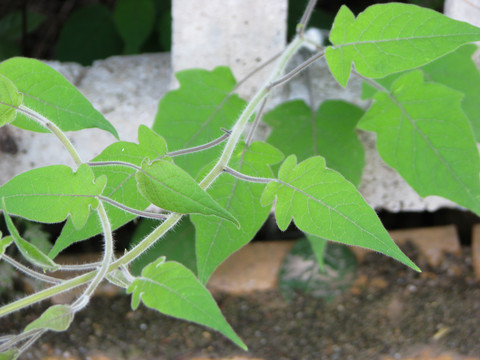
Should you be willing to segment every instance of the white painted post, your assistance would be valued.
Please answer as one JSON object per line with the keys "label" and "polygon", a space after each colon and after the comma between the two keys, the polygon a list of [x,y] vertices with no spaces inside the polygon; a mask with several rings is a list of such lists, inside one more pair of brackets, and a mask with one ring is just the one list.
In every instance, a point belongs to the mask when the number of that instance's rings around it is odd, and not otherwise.
{"label": "white painted post", "polygon": [[[174,72],[189,68],[199,68],[212,69],[217,66],[224,65],[231,67],[237,80],[241,79],[256,67],[284,49],[286,41],[287,0],[173,0],[172,11],[173,20],[172,39],[172,66]],[[252,86],[241,89],[240,94],[247,97],[251,96],[255,90],[254,82],[258,87],[258,81],[262,79],[260,75],[251,81]]]}

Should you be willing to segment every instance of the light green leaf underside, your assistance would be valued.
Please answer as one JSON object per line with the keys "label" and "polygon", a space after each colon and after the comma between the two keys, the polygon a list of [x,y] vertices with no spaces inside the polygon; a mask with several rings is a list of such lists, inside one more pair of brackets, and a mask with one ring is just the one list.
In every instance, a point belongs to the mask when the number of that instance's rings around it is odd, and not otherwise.
{"label": "light green leaf underside", "polygon": [[460,106],[462,94],[441,84],[424,82],[422,72],[418,70],[405,74],[395,81],[390,94],[381,91],[374,96],[375,102],[360,121],[359,128],[377,133],[377,148],[384,161],[399,172],[406,181],[423,197],[430,195],[442,196],[470,209],[480,215],[480,160],[471,127]]}
{"label": "light green leaf underside", "polygon": [[5,221],[12,238],[21,254],[27,261],[36,266],[41,267],[45,271],[55,271],[60,267],[56,263],[51,260],[48,256],[38,249],[38,248],[21,237],[12,220],[8,213],[8,210],[5,205],[5,200],[6,199],[2,198],[2,208],[4,215]]}
{"label": "light green leaf underside", "polygon": [[15,360],[18,358],[19,354],[19,350],[15,348],[15,349],[8,350],[4,352],[0,353],[0,360]]}
{"label": "light green leaf underside", "polygon": [[[228,129],[232,126],[246,105],[245,101],[234,95],[226,99],[227,95],[234,89],[236,82],[229,68],[225,67],[218,67],[211,71],[194,69],[178,72],[176,76],[180,84],[180,88],[166,94],[159,103],[153,129],[164,137],[169,145],[170,151],[182,149],[205,144],[223,135],[222,127]],[[218,149],[214,148],[184,156],[178,156],[174,162],[195,178],[204,165],[218,157]]]}
{"label": "light green leaf underside", "polygon": [[0,74],[0,127],[11,122],[15,120],[17,113],[16,109],[11,106],[17,107],[21,105],[23,100],[23,94],[18,92],[18,90],[14,84],[6,77]]}
{"label": "light green leaf underside", "polygon": [[[266,220],[271,208],[261,206],[259,199],[265,187],[265,184],[253,183],[240,180],[229,175],[223,173],[207,191],[215,199],[240,222],[242,227],[238,228],[230,222],[209,217],[197,215],[191,217],[196,229],[196,246],[198,277],[201,282],[206,283],[213,272],[225,259],[245,245],[252,239]],[[271,178],[273,174],[268,165],[277,163],[283,159],[283,155],[271,145],[259,142],[253,142],[242,157],[243,146],[239,146],[237,150],[232,157],[229,166],[249,176]]]}
{"label": "light green leaf underside", "polygon": [[[71,84],[59,73],[47,65],[35,59],[16,57],[0,63],[0,73],[11,80],[24,95],[24,105],[48,118],[64,131],[74,131],[89,128],[99,128],[109,132],[118,138],[118,134],[114,127],[105,119],[101,113],[94,109],[90,102]],[[12,124],[26,130],[41,132],[48,132],[46,129],[24,115],[19,113]]]}
{"label": "light green leaf underside", "polygon": [[[108,161],[121,161],[140,166],[144,158],[154,159],[165,155],[167,151],[165,140],[148,127],[141,125],[138,130],[139,144],[122,141],[114,143],[106,148],[102,153],[92,160],[93,162]],[[105,175],[108,180],[103,195],[134,209],[144,210],[150,203],[138,192],[136,182],[134,169],[123,166],[96,166],[91,168],[95,177]],[[74,243],[101,233],[102,229],[98,216],[92,213],[83,229],[77,230],[70,219],[67,222],[49,254],[51,258],[55,257],[63,250]],[[106,203],[104,205],[108,214],[112,229],[116,229],[137,217]]]}
{"label": "light green leaf underside", "polygon": [[46,329],[57,332],[61,332],[67,330],[71,323],[74,317],[73,311],[69,305],[53,305],[46,310],[40,317],[32,322],[25,328],[24,332],[37,329]]}
{"label": "light green leaf underside", "polygon": [[91,210],[98,206],[98,200],[94,197],[101,194],[106,184],[106,177],[97,178],[94,183],[93,173],[87,165],[82,164],[75,174],[70,167],[63,165],[56,165],[34,169],[20,174],[13,178],[0,188],[0,198],[5,198],[6,207],[11,214],[35,221],[47,223],[58,223],[70,216],[74,225],[78,230],[84,226]]}
{"label": "light green leaf underside", "polygon": [[142,273],[142,277],[136,278],[126,291],[132,294],[132,308],[136,309],[141,301],[148,307],[155,309],[164,314],[203,325],[218,331],[230,339],[242,349],[247,350],[246,346],[236,334],[224,318],[210,293],[199,281],[192,272],[179,263],[173,262],[165,262],[163,257],[145,267]]}
{"label": "light green leaf underside", "polygon": [[[130,272],[134,275],[140,275],[141,271],[145,266],[159,258],[160,256],[164,256],[170,261],[179,262],[193,272],[196,272],[197,267],[195,251],[195,229],[188,216],[184,216],[176,226],[173,231],[169,231],[142,255],[133,261],[130,265]],[[132,236],[130,247],[134,247],[136,245],[156,227],[161,223],[159,221],[151,219],[142,219]]]}
{"label": "light green leaf underside", "polygon": [[152,162],[144,161],[142,164],[142,171],[136,174],[137,186],[142,195],[153,204],[161,208],[166,210],[184,214],[200,214],[219,217],[232,222],[238,225],[238,221],[227,211],[220,206],[206,191],[202,189],[188,173],[170,161],[166,160],[157,160]]}
{"label": "light green leaf underside", "polygon": [[125,53],[130,54],[139,52],[141,46],[145,41],[153,28],[155,17],[155,9],[152,0],[119,0],[116,4],[113,15],[116,26],[125,43]]}
{"label": "light green leaf underside", "polygon": [[451,19],[430,9],[407,4],[391,3],[370,6],[355,19],[354,15],[346,6],[342,6],[335,19],[330,36],[330,41],[334,44],[326,49],[326,58],[330,69],[333,75],[342,86],[346,85],[350,74],[352,63],[360,74],[370,78],[380,78],[392,73],[415,68],[423,65],[451,52],[463,44],[480,40],[480,29],[468,24]]}
{"label": "light green leaf underside", "polygon": [[277,199],[275,215],[278,226],[281,230],[285,230],[293,219],[300,230],[329,240],[370,249],[380,252],[397,260],[416,270],[417,266],[401,252],[382,225],[375,212],[366,202],[354,186],[338,173],[325,167],[325,161],[321,156],[312,157],[297,165],[296,157],[292,154],[284,162],[279,171],[279,182],[269,182],[262,196],[262,204],[268,204]]}
{"label": "light green leaf underside", "polygon": [[263,120],[273,128],[267,141],[286,154],[295,154],[300,162],[314,155],[322,155],[326,160],[327,166],[338,171],[358,187],[360,183],[363,169],[365,162],[364,148],[355,131],[355,127],[363,112],[360,108],[352,104],[338,100],[328,100],[322,103],[318,110],[314,114],[308,105],[298,99],[280,105],[263,116]]}

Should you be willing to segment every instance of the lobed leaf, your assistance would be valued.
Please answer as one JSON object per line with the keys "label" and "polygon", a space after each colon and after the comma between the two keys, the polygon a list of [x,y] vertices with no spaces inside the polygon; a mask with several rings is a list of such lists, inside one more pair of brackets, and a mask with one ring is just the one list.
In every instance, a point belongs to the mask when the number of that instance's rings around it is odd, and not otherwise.
{"label": "lobed leaf", "polygon": [[[109,132],[118,138],[118,134],[114,127],[102,116],[80,92],[59,73],[47,65],[35,59],[16,57],[0,63],[0,74],[10,79],[24,96],[23,105],[41,114],[53,122],[63,131],[75,131],[88,128],[99,128]],[[30,131],[49,132],[37,123],[20,112],[11,124]]]}
{"label": "lobed leaf", "polygon": [[43,312],[41,316],[37,319],[32,322],[25,328],[24,332],[26,332],[38,329],[45,329],[57,332],[61,332],[67,330],[73,320],[74,314],[70,305],[53,305]]}
{"label": "lobed leaf", "polygon": [[167,160],[157,160],[152,162],[144,161],[141,166],[142,171],[137,173],[136,176],[138,189],[143,196],[153,204],[161,208],[166,210],[184,214],[191,214],[193,213],[219,217],[227,220],[239,225],[234,216],[220,206],[206,191],[202,189],[190,175],[172,162]]}
{"label": "lobed leaf", "polygon": [[314,155],[322,155],[326,160],[327,166],[338,171],[357,186],[360,184],[363,168],[365,164],[364,148],[355,131],[356,124],[364,113],[359,107],[341,100],[328,100],[322,103],[316,113],[304,102],[300,100],[294,100],[280,105],[264,115],[263,120],[273,128],[267,141],[286,154],[295,154],[300,162]]}
{"label": "lobed leaf", "polygon": [[35,221],[47,223],[53,223],[60,222],[70,217],[76,229],[80,229],[85,225],[91,209],[98,207],[98,201],[95,197],[101,194],[106,184],[106,177],[101,177],[94,180],[93,173],[87,165],[82,164],[75,174],[70,167],[63,165],[48,166],[27,171],[16,176],[0,187],[0,198],[4,198],[6,207],[11,214]]}
{"label": "lobed leaf", "polygon": [[192,272],[179,263],[173,262],[164,262],[165,258],[160,258],[143,269],[141,277],[135,279],[126,291],[132,294],[132,309],[136,310],[141,300],[147,307],[155,309],[166,315],[193,322],[209,327],[220,332],[231,340],[242,349],[247,350],[246,346],[226,321],[215,302],[212,296],[202,283],[196,278]]}
{"label": "lobed leaf", "polygon": [[[160,100],[155,120],[152,128],[166,139],[171,151],[197,146],[207,143],[223,135],[222,127],[229,129],[246,106],[246,102],[235,95],[229,96],[230,92],[235,88],[236,82],[230,69],[226,67],[218,67],[211,71],[192,69],[179,72],[176,75],[180,85],[179,89],[169,92]],[[203,166],[218,157],[218,150],[214,148],[184,156],[180,156],[175,159],[175,163],[195,177]]]}
{"label": "lobed leaf", "polygon": [[333,241],[375,250],[393,258],[418,271],[418,267],[401,252],[382,225],[375,212],[366,202],[354,186],[338,173],[325,167],[325,160],[319,156],[312,157],[297,165],[296,155],[291,155],[283,163],[279,171],[278,181],[273,181],[268,184],[261,198],[263,206],[272,203],[276,197],[275,217],[280,230],[285,230],[293,219],[297,227],[304,232]]}
{"label": "lobed leaf", "polygon": [[[144,158],[158,158],[165,155],[167,151],[165,140],[159,135],[144,125],[139,125],[138,133],[139,144],[122,141],[111,144],[101,154],[94,158],[91,162],[120,161],[140,166]],[[106,176],[108,180],[102,195],[135,209],[143,210],[150,204],[138,191],[135,176],[136,170],[123,166],[105,166],[91,167],[95,177]],[[81,229],[77,229],[69,218],[60,235],[49,254],[52,259],[73,243],[86,239],[101,233],[102,227],[97,216],[90,216],[85,226]],[[105,202],[104,206],[108,214],[112,229],[116,229],[134,219],[136,215],[128,213]]]}
{"label": "lobed leaf", "polygon": [[393,82],[390,92],[380,92],[375,95],[375,102],[360,121],[358,128],[377,132],[377,148],[384,161],[399,172],[402,176],[421,196],[436,195],[442,196],[470,209],[480,215],[480,159],[470,124],[460,106],[462,94],[443,85],[435,83],[424,83],[422,71],[418,70],[403,75]]}
{"label": "lobed leaf", "polygon": [[55,271],[59,269],[59,265],[52,261],[48,256],[38,249],[38,248],[21,237],[12,220],[5,205],[5,198],[2,198],[2,208],[4,215],[5,221],[8,229],[15,244],[22,255],[27,261],[36,266],[41,267],[45,271]]}
{"label": "lobed leaf", "polygon": [[[270,212],[267,207],[262,207],[258,201],[265,187],[265,184],[255,183],[243,181],[225,174],[217,179],[207,191],[215,199],[240,222],[241,226],[239,229],[230,222],[200,215],[193,215],[191,218],[195,226],[196,234],[196,246],[198,277],[201,282],[206,283],[213,272],[225,259],[245,245],[252,239],[266,220]],[[244,146],[240,146],[231,158],[229,166],[249,176],[271,178],[273,175],[269,165],[277,163],[283,159],[283,154],[269,144],[254,141],[244,152]]]}
{"label": "lobed leaf", "polygon": [[326,57],[330,70],[338,82],[343,86],[347,84],[353,62],[358,73],[370,78],[380,78],[389,74],[419,67],[451,52],[463,44],[480,40],[480,29],[472,25],[449,18],[430,9],[408,4],[396,3],[371,5],[355,19],[354,15],[346,6],[342,6],[335,19],[330,35],[330,41],[334,44],[326,49]]}
{"label": "lobed leaf", "polygon": [[17,113],[16,107],[20,106],[23,101],[23,94],[19,92],[15,85],[6,77],[0,74],[0,127],[6,124],[10,123],[16,119]]}

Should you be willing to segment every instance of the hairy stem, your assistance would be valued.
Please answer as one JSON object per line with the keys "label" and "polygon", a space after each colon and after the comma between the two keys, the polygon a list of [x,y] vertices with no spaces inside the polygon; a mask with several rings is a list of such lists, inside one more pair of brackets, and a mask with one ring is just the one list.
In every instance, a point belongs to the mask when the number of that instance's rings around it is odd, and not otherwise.
{"label": "hairy stem", "polygon": [[223,171],[239,179],[244,180],[249,182],[260,183],[268,183],[272,181],[275,181],[275,179],[266,178],[254,177],[244,174],[233,169],[229,167],[225,167]]}
{"label": "hairy stem", "polygon": [[62,280],[40,273],[18,262],[12,258],[5,254],[0,257],[3,259],[18,270],[38,280],[43,281],[48,283],[57,284],[61,282]]}
{"label": "hairy stem", "polygon": [[143,211],[131,208],[107,197],[101,196],[99,196],[99,199],[116,207],[132,214],[147,218],[155,219],[160,220],[165,220],[167,216],[165,214],[153,213],[154,212]]}

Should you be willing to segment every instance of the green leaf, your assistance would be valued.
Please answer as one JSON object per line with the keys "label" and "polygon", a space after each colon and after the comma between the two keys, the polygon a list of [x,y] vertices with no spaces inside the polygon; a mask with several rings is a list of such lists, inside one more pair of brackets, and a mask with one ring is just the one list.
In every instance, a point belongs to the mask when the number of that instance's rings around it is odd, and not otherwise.
{"label": "green leaf", "polygon": [[[461,103],[462,108],[471,123],[477,142],[480,142],[480,101],[478,101],[478,95],[480,92],[480,72],[476,65],[472,59],[472,54],[478,49],[476,45],[471,44],[460,47],[455,51],[420,68],[425,73],[425,82],[434,82],[443,84],[464,94]],[[405,72],[390,75],[385,78],[374,80],[385,88],[391,90],[392,86],[396,79],[405,74]],[[370,84],[364,83],[362,96],[364,99],[371,98],[379,91]]]}
{"label": "green leaf", "polygon": [[[172,151],[205,144],[223,135],[222,127],[229,129],[246,106],[246,102],[235,95],[227,98],[228,94],[234,89],[236,82],[230,69],[226,67],[218,67],[211,71],[194,69],[178,72],[176,76],[180,84],[180,88],[166,94],[159,103],[157,114],[152,128],[164,137],[169,145],[169,149]],[[175,163],[195,177],[203,166],[218,157],[218,149],[214,148],[184,156],[180,156],[175,159]]]}
{"label": "green leaf", "polygon": [[220,206],[206,191],[202,189],[190,175],[172,162],[167,160],[157,160],[152,162],[146,161],[142,163],[142,172],[138,172],[136,176],[138,189],[143,196],[153,204],[161,208],[166,210],[184,214],[193,214],[193,213],[219,217],[240,225],[234,216]]}
{"label": "green leaf", "polygon": [[0,234],[0,259],[4,253],[5,253],[6,249],[13,241],[13,237],[11,236],[6,236],[2,238],[1,237],[1,231]]}
{"label": "green leaf", "polygon": [[380,78],[389,74],[419,67],[451,52],[463,44],[480,40],[480,29],[469,24],[454,20],[432,10],[412,5],[398,3],[371,5],[355,19],[354,15],[346,6],[342,6],[335,19],[330,36],[330,41],[334,44],[326,49],[326,58],[330,69],[335,78],[342,86],[346,86],[351,70],[353,62],[357,71],[364,76],[371,78]]}
{"label": "green leaf", "polygon": [[6,124],[10,123],[16,119],[17,113],[16,107],[20,106],[23,101],[23,94],[19,92],[14,84],[6,77],[0,74],[0,127]]}
{"label": "green leaf", "polygon": [[8,229],[18,249],[24,258],[32,264],[36,266],[40,267],[45,271],[54,271],[58,270],[59,266],[54,262],[45,254],[42,252],[35,246],[22,238],[18,232],[9,215],[5,203],[5,198],[2,198],[2,208],[4,215],[5,221]]}
{"label": "green leaf", "polygon": [[422,72],[418,70],[406,74],[397,79],[392,86],[391,93],[380,92],[375,95],[375,102],[360,121],[358,128],[377,132],[377,148],[384,161],[399,172],[406,181],[423,197],[430,195],[439,195],[451,200],[480,214],[480,184],[479,179],[480,159],[471,127],[460,106],[462,94],[441,84],[424,82]]}
{"label": "green leaf", "polygon": [[61,332],[67,330],[73,320],[74,316],[71,306],[67,305],[53,305],[46,310],[40,317],[32,322],[25,328],[24,332],[39,329],[46,329],[57,332]]}
{"label": "green leaf", "polygon": [[326,249],[328,245],[328,243],[326,239],[316,236],[311,234],[305,233],[305,235],[315,255],[318,264],[321,271],[324,271],[325,265],[325,260],[324,258]]}
{"label": "green leaf", "polygon": [[267,141],[275,146],[286,154],[295,154],[300,162],[314,155],[322,155],[326,160],[328,167],[338,171],[354,184],[358,186],[361,180],[362,172],[365,162],[364,148],[355,131],[355,127],[363,112],[360,108],[352,104],[339,100],[328,100],[322,103],[318,110],[313,113],[311,108],[301,100],[294,100],[280,105],[263,116],[263,121],[272,126],[272,132],[269,136]]}
{"label": "green leaf", "polygon": [[[144,125],[140,125],[138,133],[139,144],[122,141],[111,144],[101,154],[94,158],[91,162],[120,161],[140,166],[144,158],[157,158],[165,155],[167,151],[165,140],[159,135]],[[134,169],[123,166],[94,166],[92,170],[96,178],[105,175],[108,180],[102,195],[135,209],[144,210],[150,203],[138,192]],[[81,230],[76,229],[70,218],[67,222],[49,254],[51,258],[55,257],[63,250],[74,243],[91,237],[101,233],[102,229],[98,216],[91,215],[86,224]],[[134,219],[136,215],[128,213],[105,202],[104,206],[108,214],[112,229],[116,229]]]}
{"label": "green leaf", "polygon": [[163,257],[145,267],[142,273],[142,277],[135,279],[126,292],[132,293],[132,308],[136,310],[141,300],[147,307],[155,309],[164,314],[203,325],[218,331],[230,339],[242,349],[247,350],[246,346],[236,334],[224,318],[210,293],[196,278],[192,272],[179,263],[173,262],[165,262]]}
{"label": "green leaf", "polygon": [[109,8],[101,4],[92,4],[83,6],[71,14],[69,18],[62,28],[55,50],[55,59],[66,62],[70,61],[77,62],[85,66],[91,65],[94,60],[106,58],[110,56],[122,53],[122,41],[120,36],[117,31],[112,14]]}
{"label": "green leaf", "polygon": [[[179,262],[193,272],[196,272],[197,266],[195,251],[195,229],[188,217],[183,217],[179,223],[175,227],[174,231],[169,231],[151,247],[149,248],[147,252],[133,261],[130,265],[130,270],[133,275],[139,275],[144,267],[157,259],[161,256],[165,256],[169,260]],[[156,227],[159,225],[159,221],[151,219],[142,219],[135,232],[130,243],[131,248],[136,245]]]}
{"label": "green leaf", "polygon": [[129,54],[138,53],[142,44],[144,43],[153,28],[155,17],[155,8],[152,0],[118,0],[114,10],[114,20],[117,28],[126,45],[125,49],[125,53]]}
{"label": "green leaf", "polygon": [[93,174],[89,167],[83,163],[75,174],[70,167],[63,165],[56,165],[34,169],[20,174],[13,178],[0,188],[0,198],[5,198],[6,207],[11,214],[32,220],[47,223],[61,222],[70,216],[76,229],[82,228],[85,224],[89,215],[90,209],[98,207],[98,201],[95,197],[101,194],[106,184],[106,177],[97,178],[95,183]]}
{"label": "green leaf", "polygon": [[[90,128],[99,128],[109,132],[118,138],[117,130],[105,119],[101,113],[94,109],[90,102],[71,84],[60,74],[46,64],[34,59],[16,57],[0,63],[0,73],[11,80],[24,96],[24,105],[46,117],[64,131],[75,131]],[[47,130],[20,112],[12,124],[18,127],[32,131],[43,132],[49,132]]]}
{"label": "green leaf", "polygon": [[[22,11],[16,10],[18,11],[12,11],[4,15],[0,20],[0,37],[2,40],[2,42],[6,40],[13,40],[17,41],[21,38],[22,34],[22,18],[23,16]],[[26,25],[26,32],[29,33],[37,29],[40,24],[45,20],[45,16],[37,11],[27,10],[26,17],[27,22]]]}
{"label": "green leaf", "polygon": [[[237,228],[230,222],[199,215],[195,215],[191,217],[196,229],[196,247],[198,274],[199,280],[206,283],[213,272],[225,259],[245,245],[252,239],[266,220],[270,212],[269,208],[261,206],[258,200],[265,188],[265,184],[255,183],[243,181],[229,175],[225,174],[217,179],[207,191],[215,199],[240,222],[242,228]],[[271,178],[273,175],[269,165],[277,163],[283,159],[283,154],[269,144],[254,141],[246,150],[243,156],[243,145],[235,152],[229,164],[234,169],[250,176]]]}
{"label": "green leaf", "polygon": [[15,348],[16,349],[11,349],[4,352],[0,353],[0,360],[15,360],[18,358],[19,354],[19,350]]}
{"label": "green leaf", "polygon": [[325,167],[325,160],[319,156],[312,157],[297,165],[296,157],[292,155],[285,160],[280,169],[277,182],[272,181],[267,186],[262,196],[262,204],[266,205],[272,203],[276,197],[275,217],[280,230],[285,230],[293,218],[297,227],[303,231],[333,241],[375,250],[393,258],[418,271],[418,267],[401,252],[382,225],[375,212],[366,202],[354,186],[338,173]]}

